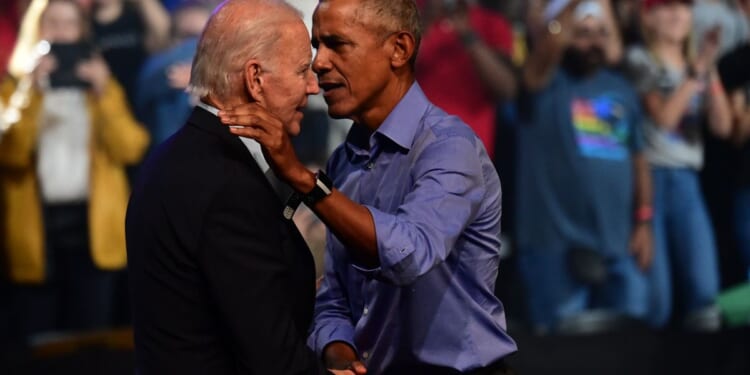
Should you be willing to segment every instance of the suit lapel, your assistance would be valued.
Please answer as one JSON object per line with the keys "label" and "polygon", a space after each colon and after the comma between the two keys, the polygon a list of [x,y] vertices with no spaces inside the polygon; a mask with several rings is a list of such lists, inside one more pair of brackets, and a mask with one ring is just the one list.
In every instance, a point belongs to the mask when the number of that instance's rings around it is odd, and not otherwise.
{"label": "suit lapel", "polygon": [[188,121],[189,124],[202,130],[213,134],[220,138],[227,146],[228,150],[239,159],[248,164],[255,178],[260,178],[268,189],[269,194],[277,197],[279,201],[277,214],[281,220],[281,228],[285,238],[284,245],[290,247],[294,250],[302,249],[309,254],[308,248],[296,225],[290,220],[283,219],[283,205],[292,191],[288,186],[280,181],[274,175],[273,180],[277,182],[279,189],[277,190],[269,180],[246,147],[238,137],[229,132],[228,126],[222,124],[218,117],[201,108],[196,107],[193,111]]}
{"label": "suit lapel", "polygon": [[[274,193],[273,195],[278,196],[275,189],[268,180],[263,172],[249,151],[239,138],[239,137],[229,132],[229,126],[222,124],[218,117],[201,108],[195,107],[188,121],[188,124],[215,135],[219,138],[227,145],[227,149],[236,157],[246,163],[250,168],[255,178],[259,178],[263,180],[268,189]],[[279,199],[279,204],[283,203],[283,200]]]}

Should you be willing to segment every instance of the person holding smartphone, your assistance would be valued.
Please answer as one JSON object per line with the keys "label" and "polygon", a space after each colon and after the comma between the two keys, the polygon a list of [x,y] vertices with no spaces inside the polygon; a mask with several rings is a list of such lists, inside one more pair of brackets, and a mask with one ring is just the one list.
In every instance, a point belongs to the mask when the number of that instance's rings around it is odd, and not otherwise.
{"label": "person holding smartphone", "polygon": [[[113,79],[105,62],[85,43],[90,39],[85,13],[75,0],[50,0],[40,17],[39,36],[51,44],[51,53],[43,57],[32,74],[36,85],[31,90],[28,106],[22,110],[20,121],[11,127],[0,142],[0,193],[5,203],[0,231],[9,276],[13,284],[12,295],[17,327],[23,336],[46,331],[98,329],[107,327],[112,316],[112,298],[115,270],[124,268],[126,259],[123,222],[129,193],[124,167],[139,161],[148,143],[148,134],[134,119],[128,109],[123,91]],[[5,104],[17,88],[14,79],[6,79],[0,90]]]}

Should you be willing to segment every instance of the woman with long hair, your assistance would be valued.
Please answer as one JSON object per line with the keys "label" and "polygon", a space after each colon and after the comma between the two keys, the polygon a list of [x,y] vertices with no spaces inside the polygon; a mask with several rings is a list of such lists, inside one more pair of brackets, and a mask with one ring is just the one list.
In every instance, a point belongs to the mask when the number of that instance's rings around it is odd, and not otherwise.
{"label": "woman with long hair", "polygon": [[719,273],[714,235],[699,184],[699,172],[703,165],[703,124],[716,137],[725,138],[731,134],[731,115],[728,100],[716,70],[716,62],[719,46],[719,30],[712,30],[699,42],[697,51],[691,51],[692,6],[690,1],[646,0],[643,7],[644,45],[634,47],[627,53],[627,62],[634,81],[641,95],[646,114],[644,129],[646,137],[646,155],[652,167],[654,190],[653,225],[654,233],[654,260],[650,273],[652,297],[651,321],[655,327],[663,327],[669,320],[672,313],[674,288],[683,307],[688,328],[718,328],[719,320],[713,305],[719,289]]}
{"label": "woman with long hair", "polygon": [[[125,212],[129,193],[124,166],[140,161],[148,143],[148,135],[130,113],[122,90],[112,77],[104,60],[90,47],[87,16],[76,0],[50,0],[39,16],[38,39],[47,41],[51,47],[50,53],[42,58],[31,75],[34,83],[27,93],[27,104],[18,108],[19,116],[0,141],[0,195],[5,204],[0,215],[0,246],[4,251],[8,274],[12,284],[12,297],[18,320],[15,324],[22,336],[47,331],[97,329],[107,327],[112,316],[115,270],[124,268],[126,261],[124,227]],[[19,92],[19,81],[9,76],[0,87],[0,98],[6,103]]]}

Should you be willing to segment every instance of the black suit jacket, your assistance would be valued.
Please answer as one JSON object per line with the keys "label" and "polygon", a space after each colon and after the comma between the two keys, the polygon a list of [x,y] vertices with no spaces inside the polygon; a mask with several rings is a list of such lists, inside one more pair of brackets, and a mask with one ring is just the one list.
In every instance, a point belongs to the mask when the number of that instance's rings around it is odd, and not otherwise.
{"label": "black suit jacket", "polygon": [[283,205],[248,150],[215,116],[197,107],[185,126],[155,151],[143,167],[129,204],[126,222],[127,244],[136,351],[136,363],[139,374],[215,374],[316,374],[325,372],[314,354],[305,344],[312,317],[315,289],[313,258],[295,225],[282,217]]}

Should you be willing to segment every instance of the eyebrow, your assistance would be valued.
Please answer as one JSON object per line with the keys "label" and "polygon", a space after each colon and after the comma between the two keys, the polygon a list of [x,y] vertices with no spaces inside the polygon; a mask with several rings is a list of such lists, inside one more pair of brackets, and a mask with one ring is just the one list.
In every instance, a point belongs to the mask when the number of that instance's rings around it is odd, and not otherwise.
{"label": "eyebrow", "polygon": [[325,45],[344,43],[349,43],[350,40],[342,36],[335,34],[325,34],[327,35],[322,35],[318,38],[312,38],[311,42],[312,42],[313,46],[316,46],[321,43]]}

